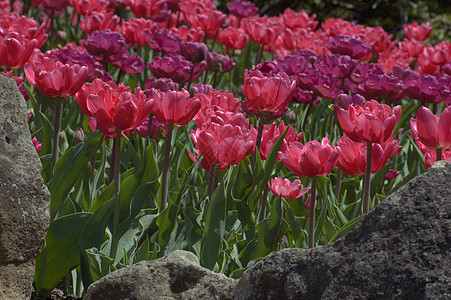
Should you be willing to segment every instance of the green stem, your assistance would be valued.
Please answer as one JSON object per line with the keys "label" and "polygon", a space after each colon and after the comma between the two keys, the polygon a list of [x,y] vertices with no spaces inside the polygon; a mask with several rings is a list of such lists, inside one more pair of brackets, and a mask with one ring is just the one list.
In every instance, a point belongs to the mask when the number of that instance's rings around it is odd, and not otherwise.
{"label": "green stem", "polygon": [[364,189],[363,210],[363,214],[367,214],[369,212],[370,206],[370,199],[371,179],[371,171],[372,151],[372,143],[368,142],[367,143],[367,161],[365,177],[364,182]]}
{"label": "green stem", "polygon": [[111,257],[116,257],[117,248],[118,244],[118,237],[114,235],[117,234],[119,222],[120,202],[121,173],[120,170],[120,163],[121,149],[120,151],[121,143],[121,131],[118,129],[116,129],[116,135],[114,139],[114,187],[115,205],[113,215],[113,223],[112,238]]}
{"label": "green stem", "polygon": [[52,158],[51,171],[51,175],[53,178],[53,171],[57,161],[59,157],[59,133],[60,129],[62,104],[58,99],[54,102],[55,104],[54,124],[53,141]]}
{"label": "green stem", "polygon": [[340,201],[340,193],[342,181],[342,175],[343,173],[341,169],[338,169],[337,176],[336,194],[337,203],[341,202]]}
{"label": "green stem", "polygon": [[209,180],[208,185],[209,183],[208,190],[209,199],[211,199],[214,192],[217,187],[218,183],[220,167],[220,165],[216,164],[214,165],[212,165],[209,171]]}
{"label": "green stem", "polygon": [[258,133],[257,134],[256,141],[255,154],[253,158],[253,166],[255,169],[256,160],[256,156],[260,154],[259,151],[261,143],[261,140],[265,122],[266,113],[264,112],[263,111],[259,121]]}
{"label": "green stem", "polygon": [[302,128],[302,132],[306,131],[305,130],[305,128],[309,118],[309,115],[313,106],[314,101],[315,97],[315,93],[313,93],[312,96],[311,100],[308,105],[307,111],[303,122]]}
{"label": "green stem", "polygon": [[170,160],[171,144],[173,128],[173,124],[168,124],[168,134],[166,138],[166,143],[164,160],[163,171],[162,185],[161,202],[160,212],[164,210],[167,206],[168,190],[168,183],[169,175],[168,177]]}
{"label": "green stem", "polygon": [[189,92],[190,88],[190,87],[192,83],[193,76],[195,65],[195,64],[194,62],[190,72],[189,83],[188,81],[187,89]]}
{"label": "green stem", "polygon": [[316,176],[312,178],[311,198],[309,212],[309,248],[313,248],[315,245],[315,212],[316,192]]}
{"label": "green stem", "polygon": [[442,148],[437,148],[436,151],[436,161],[438,161],[442,160]]}
{"label": "green stem", "polygon": [[267,199],[267,196],[269,188],[267,184],[266,184],[264,188],[263,193],[261,200],[261,207],[260,211],[259,220],[260,222],[266,218]]}

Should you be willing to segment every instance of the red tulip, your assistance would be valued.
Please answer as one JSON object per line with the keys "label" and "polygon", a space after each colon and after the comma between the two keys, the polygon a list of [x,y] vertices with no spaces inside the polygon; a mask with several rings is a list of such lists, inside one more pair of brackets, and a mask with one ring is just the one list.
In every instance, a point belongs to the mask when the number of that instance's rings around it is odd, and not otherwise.
{"label": "red tulip", "polygon": [[223,24],[227,16],[223,13],[217,10],[215,10],[204,14],[200,13],[196,14],[196,13],[189,14],[187,17],[188,22],[193,26],[197,28],[201,29],[207,34],[208,34],[210,39],[214,35]]}
{"label": "red tulip", "polygon": [[37,60],[32,61],[32,63],[26,63],[24,67],[25,74],[29,82],[47,96],[50,97],[56,97],[64,99],[76,93],[80,89],[87,77],[88,70],[85,66],[64,64],[58,61],[53,60],[52,58],[46,57],[40,52],[37,56]]}
{"label": "red tulip", "polygon": [[[260,149],[260,156],[262,160],[266,160],[270,152],[277,140],[287,127],[282,120],[279,126],[274,122],[270,126],[264,125],[261,142]],[[303,133],[295,133],[294,128],[288,125],[288,131],[284,138],[280,151],[284,152],[288,145],[294,141],[301,142],[303,137]],[[276,159],[279,160],[279,158]]]}
{"label": "red tulip", "polygon": [[70,0],[70,2],[74,7],[77,12],[81,15],[86,16],[94,12],[105,12],[107,9],[109,5],[109,1],[107,0]]}
{"label": "red tulip", "polygon": [[[337,147],[338,145],[342,151],[339,159],[337,165],[343,172],[351,176],[360,176],[365,174],[367,159],[367,143],[355,142],[345,135],[338,141]],[[389,138],[385,143],[381,144],[373,143],[372,148],[371,173],[375,173],[382,169],[386,163],[388,159],[401,151],[402,147],[398,145],[399,140],[393,140],[393,138]]]}
{"label": "red tulip", "polygon": [[108,29],[115,32],[120,22],[120,18],[116,15],[111,12],[108,13],[100,12],[97,13],[93,13],[85,17],[81,22],[81,27],[84,32],[88,35],[92,34],[95,31],[102,31]]}
{"label": "red tulip", "polygon": [[216,91],[211,91],[206,95],[202,93],[196,94],[193,98],[199,99],[201,103],[201,107],[193,119],[199,127],[206,122],[210,115],[214,113],[217,109],[215,108],[220,108],[225,111],[229,111],[234,113],[238,112],[241,106],[241,102],[239,99],[235,98],[233,94],[227,91],[214,90]]}
{"label": "red tulip", "polygon": [[202,155],[203,159],[200,165],[202,169],[210,170],[213,165],[220,165],[220,170],[224,170],[230,166],[237,164],[249,154],[255,146],[255,135],[252,131],[248,129],[249,125],[249,120],[244,117],[241,113],[236,114],[219,109],[219,110],[209,117],[206,123],[190,133],[194,143],[197,149],[194,149],[196,155],[189,153],[189,155],[193,161],[196,161],[198,156]]}
{"label": "red tulip", "polygon": [[389,137],[393,135],[393,130],[395,125],[399,120],[401,116],[401,106],[397,106],[392,109],[390,106],[378,103],[376,100],[365,102],[363,106],[358,106],[350,105],[347,111],[341,108],[338,109],[337,114],[338,119],[341,126],[348,137],[357,142],[383,143],[389,139]]}
{"label": "red tulip", "polygon": [[282,162],[292,171],[297,175],[301,177],[314,177],[319,175],[322,176],[329,174],[337,163],[340,155],[341,149],[336,146],[331,146],[327,137],[324,137],[321,143],[317,141],[309,141],[304,145],[299,142],[294,142],[290,144],[284,152],[279,151],[279,156]]}
{"label": "red tulip", "polygon": [[244,30],[240,28],[228,27],[220,30],[217,37],[217,40],[222,43],[227,48],[231,50],[240,50],[244,48],[247,44],[249,39],[249,37],[245,32]]}
{"label": "red tulip", "polygon": [[149,96],[151,102],[153,106],[153,113],[159,122],[165,124],[173,124],[176,126],[181,126],[186,124],[191,121],[202,105],[199,99],[193,98],[189,98],[190,96],[186,90],[161,92],[154,89],[152,89]]}
{"label": "red tulip", "polygon": [[123,131],[132,131],[142,124],[144,120],[149,116],[152,108],[152,103],[146,99],[144,92],[139,88],[135,88],[135,95],[128,91],[122,92],[115,90],[112,86],[107,83],[105,83],[102,89],[100,89],[97,93],[88,95],[86,101],[86,107],[92,117],[96,120],[98,129],[108,136],[114,136],[115,129]]}
{"label": "red tulip", "polygon": [[297,199],[310,191],[311,187],[303,188],[299,179],[297,179],[292,182],[289,179],[278,177],[271,179],[269,183],[268,181],[268,185],[272,192],[276,197],[280,195],[284,198],[291,200]]}
{"label": "red tulip", "polygon": [[431,27],[429,22],[423,25],[420,25],[416,22],[414,22],[410,24],[404,24],[403,27],[406,35],[408,39],[413,40],[423,41],[427,39],[432,31],[432,27]]}
{"label": "red tulip", "polygon": [[438,116],[435,115],[427,108],[423,106],[419,108],[416,119],[411,118],[410,122],[412,130],[412,135],[427,147],[433,150],[440,149],[447,150],[451,148],[451,106],[449,106]]}
{"label": "red tulip", "polygon": [[290,79],[286,73],[282,72],[271,77],[267,77],[259,70],[249,71],[245,69],[243,92],[249,103],[254,109],[260,112],[277,112],[285,108],[291,100],[294,94],[296,86],[296,82]]}
{"label": "red tulip", "polygon": [[0,36],[0,68],[7,69],[11,69],[15,70],[20,68],[27,62],[37,45],[37,41],[33,39],[29,40],[22,36],[22,35],[15,32],[9,32],[4,36]]}

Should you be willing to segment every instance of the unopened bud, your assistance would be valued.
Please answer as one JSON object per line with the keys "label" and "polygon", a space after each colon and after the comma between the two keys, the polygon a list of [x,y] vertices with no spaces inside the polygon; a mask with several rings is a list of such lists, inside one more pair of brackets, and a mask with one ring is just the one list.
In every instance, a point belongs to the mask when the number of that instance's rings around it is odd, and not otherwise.
{"label": "unopened bud", "polygon": [[81,129],[83,128],[79,128],[76,132],[73,138],[73,145],[76,145],[80,143],[84,142],[85,135],[83,130]]}

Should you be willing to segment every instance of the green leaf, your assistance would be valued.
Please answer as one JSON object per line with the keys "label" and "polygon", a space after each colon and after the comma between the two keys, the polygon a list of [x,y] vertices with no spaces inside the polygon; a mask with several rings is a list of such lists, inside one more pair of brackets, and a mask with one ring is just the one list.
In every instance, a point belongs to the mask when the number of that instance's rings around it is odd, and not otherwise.
{"label": "green leaf", "polygon": [[116,270],[116,267],[113,265],[114,259],[108,257],[96,248],[92,248],[90,249],[86,249],[84,255],[85,253],[86,258],[89,268],[90,275],[93,281],[93,282],[103,277]]}
{"label": "green leaf", "polygon": [[257,231],[258,229],[257,238],[258,243],[256,247],[252,253],[251,260],[263,257],[275,250],[276,250],[278,243],[280,239],[280,235],[282,223],[282,207],[281,196],[279,195],[275,200],[273,204],[269,210],[270,213],[269,218],[264,220],[257,225]]}
{"label": "green leaf", "polygon": [[205,215],[205,235],[202,241],[200,261],[203,266],[211,270],[213,270],[220,253],[224,236],[226,221],[226,207],[227,203],[224,190],[224,182],[221,182],[217,189],[213,193],[212,199],[208,202]]}
{"label": "green leaf", "polygon": [[53,220],[50,224],[45,240],[45,246],[41,251],[37,258],[35,271],[34,282],[37,296],[45,298],[49,295],[51,291],[58,283],[58,282],[80,263],[80,250],[78,246],[79,237],[83,227],[92,214],[90,213],[74,213],[76,214],[67,215],[57,219]]}
{"label": "green leaf", "polygon": [[85,168],[102,143],[103,134],[97,131],[95,131],[89,135],[86,141],[71,148],[64,153],[59,159],[54,170],[54,176],[49,185],[49,190],[51,194],[51,201],[50,208],[51,218],[54,219],[58,210],[65,200],[76,182],[84,172]]}
{"label": "green leaf", "polygon": [[300,248],[304,248],[307,247],[306,239],[304,231],[303,231],[299,222],[295,216],[290,206],[287,201],[283,200],[284,207],[287,214],[289,225],[290,228],[292,233],[294,242],[296,247]]}
{"label": "green leaf", "polygon": [[355,227],[355,226],[364,216],[364,214],[353,219],[346,224],[337,231],[333,237],[329,240],[328,244],[330,244],[344,236],[345,234]]}

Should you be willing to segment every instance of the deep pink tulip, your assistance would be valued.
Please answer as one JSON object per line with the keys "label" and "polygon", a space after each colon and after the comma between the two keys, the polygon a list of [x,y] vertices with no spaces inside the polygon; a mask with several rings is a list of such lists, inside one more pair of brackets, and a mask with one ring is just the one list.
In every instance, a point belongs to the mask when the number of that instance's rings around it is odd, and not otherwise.
{"label": "deep pink tulip", "polygon": [[451,106],[449,106],[438,116],[435,115],[427,108],[423,106],[419,108],[416,119],[411,118],[410,123],[412,130],[412,135],[427,147],[433,150],[440,149],[447,150],[451,148]]}
{"label": "deep pink tulip", "polygon": [[[367,159],[367,147],[366,143],[359,142],[355,142],[345,135],[339,139],[337,146],[339,146],[341,150],[341,154],[339,159],[337,165],[343,172],[351,176],[360,176],[365,174]],[[402,147],[398,144],[400,140],[393,140],[393,138],[389,138],[385,143],[381,144],[373,143],[372,148],[371,173],[375,173],[382,169],[390,157],[394,156],[401,151]]]}
{"label": "deep pink tulip", "polygon": [[309,141],[304,145],[299,142],[294,142],[288,145],[288,146],[284,152],[279,151],[279,157],[286,167],[300,177],[307,177],[324,176],[330,173],[337,163],[340,155],[341,149],[336,146],[331,146],[327,137],[324,137],[321,143],[317,141]]}
{"label": "deep pink tulip", "polygon": [[249,71],[245,69],[243,92],[249,103],[254,109],[260,112],[276,112],[280,111],[286,107],[292,98],[294,94],[296,86],[296,82],[288,77],[287,73],[281,72],[271,77],[267,77],[259,70]]}
{"label": "deep pink tulip", "polygon": [[32,63],[26,63],[24,67],[25,74],[29,82],[47,96],[50,97],[57,97],[64,100],[69,96],[74,95],[82,86],[87,77],[88,71],[86,67],[75,64],[73,65],[63,64],[39,53],[37,56],[38,60],[33,60]]}
{"label": "deep pink tulip", "polygon": [[40,149],[41,151],[42,145],[39,141],[38,141],[36,137],[35,136],[32,140],[32,142],[37,152],[39,153]]}
{"label": "deep pink tulip", "polygon": [[364,102],[364,106],[358,106],[350,105],[347,111],[339,107],[337,112],[337,116],[340,124],[346,134],[353,140],[357,142],[382,143],[388,140],[391,135],[392,137],[394,127],[401,117],[401,106],[397,106],[392,109],[389,105],[381,104],[375,100]]}
{"label": "deep pink tulip", "polygon": [[[422,152],[424,156],[426,169],[430,168],[437,160],[437,152],[434,150],[432,150],[427,147],[422,143],[419,140],[417,135],[415,138],[415,142],[420,151]],[[449,150],[443,150],[441,155],[441,159],[447,161],[451,161],[451,149]]]}
{"label": "deep pink tulip", "polygon": [[384,177],[385,180],[392,180],[396,178],[400,173],[398,170],[394,169],[393,170],[391,166]]}
{"label": "deep pink tulip", "polygon": [[86,105],[87,109],[92,117],[96,120],[98,129],[108,136],[113,136],[116,129],[123,131],[133,131],[144,122],[144,121],[150,114],[152,107],[152,103],[148,101],[144,93],[140,88],[136,88],[134,94],[128,91],[122,92],[114,89],[106,82],[102,88],[95,94],[91,94],[87,96]]}
{"label": "deep pink tulip", "polygon": [[74,7],[77,12],[81,15],[86,16],[94,12],[105,12],[107,9],[109,5],[110,0],[70,0],[70,2]]}
{"label": "deep pink tulip", "polygon": [[37,45],[37,40],[29,40],[22,36],[22,35],[15,32],[10,32],[3,36],[0,35],[0,68],[11,70],[9,69],[15,70],[20,68],[27,62]]}
{"label": "deep pink tulip", "polygon": [[153,107],[153,113],[159,122],[165,124],[172,124],[176,126],[181,126],[186,124],[191,121],[200,108],[201,104],[200,100],[190,97],[189,93],[184,88],[180,91],[173,91],[161,92],[154,89],[150,91],[149,97]]}
{"label": "deep pink tulip", "polygon": [[249,154],[255,146],[256,135],[249,129],[249,120],[244,117],[241,113],[236,114],[219,109],[219,110],[209,117],[207,121],[194,131],[193,129],[190,134],[197,149],[194,149],[195,154],[189,153],[189,155],[194,162],[201,154],[204,158],[199,166],[204,169],[210,170],[213,165],[220,165],[220,170],[224,170],[230,166],[237,164]]}
{"label": "deep pink tulip", "polygon": [[404,24],[403,27],[404,30],[406,35],[409,40],[415,40],[422,41],[426,40],[429,36],[432,30],[432,28],[429,22],[425,24],[420,25],[416,21],[410,24]]}
{"label": "deep pink tulip", "polygon": [[310,191],[311,187],[303,188],[300,180],[298,178],[292,182],[288,178],[275,177],[277,178],[272,178],[268,184],[273,194],[277,197],[280,195],[284,198],[290,200],[298,199]]}
{"label": "deep pink tulip", "polygon": [[[288,145],[295,141],[297,142],[301,142],[303,137],[303,133],[296,133],[292,126],[286,126],[282,120],[280,125],[277,125],[274,121],[270,126],[264,125],[259,153],[262,160],[266,160],[270,152],[277,140],[283,133],[288,127],[288,131],[284,138],[280,151],[285,152]],[[279,160],[279,157],[276,159]]]}
{"label": "deep pink tulip", "polygon": [[243,29],[239,28],[232,27],[228,27],[224,29],[220,29],[219,34],[218,32],[217,40],[222,43],[227,49],[234,50],[240,50],[244,48],[247,44],[249,40],[249,37]]}
{"label": "deep pink tulip", "polygon": [[95,12],[97,13],[92,13],[87,16],[81,20],[81,27],[84,32],[89,35],[95,31],[102,31],[108,29],[113,30],[111,31],[116,31],[120,22],[120,18],[112,13],[113,12],[108,13],[102,12]]}
{"label": "deep pink tulip", "polygon": [[211,91],[207,94],[199,93],[192,97],[201,101],[201,107],[193,119],[199,127],[206,122],[210,115],[214,113],[215,107],[219,107],[225,111],[228,111],[233,113],[237,113],[241,106],[241,102],[239,99],[235,98],[233,94],[227,91],[214,90],[216,91]]}

